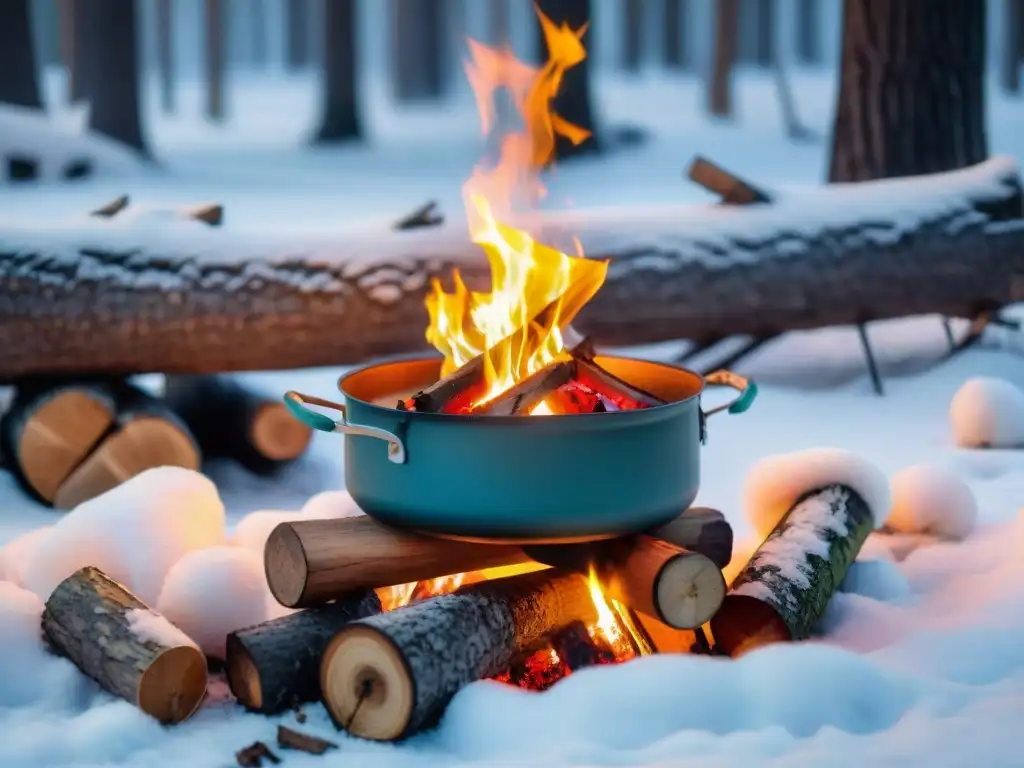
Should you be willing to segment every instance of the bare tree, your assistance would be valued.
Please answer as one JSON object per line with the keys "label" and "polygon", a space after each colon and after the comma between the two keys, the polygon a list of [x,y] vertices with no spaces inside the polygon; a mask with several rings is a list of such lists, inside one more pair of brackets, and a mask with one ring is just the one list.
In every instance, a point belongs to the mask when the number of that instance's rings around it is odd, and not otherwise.
{"label": "bare tree", "polygon": [[734,113],[732,94],[732,72],[736,57],[738,44],[740,0],[718,0],[715,4],[715,30],[713,60],[710,78],[707,79],[707,107],[710,114],[717,117],[732,118]]}
{"label": "bare tree", "polygon": [[168,114],[173,112],[175,103],[173,41],[174,5],[173,0],[157,0],[156,9],[156,49],[160,82],[161,103],[163,111]]}
{"label": "bare tree", "polygon": [[689,64],[689,53],[686,41],[687,24],[689,5],[688,0],[664,0],[664,16],[662,28],[663,58],[664,65],[669,68],[676,69],[686,68]]}
{"label": "bare tree", "polygon": [[969,0],[845,0],[839,93],[835,113],[829,181],[848,182],[942,172],[982,162],[988,155],[985,115],[986,4]]}
{"label": "bare tree", "polygon": [[1021,67],[1024,62],[1024,0],[1004,0],[1004,8],[1005,16],[1002,28],[1003,42],[999,69],[1000,83],[1003,90],[1012,93],[1019,93],[1021,89]]}
{"label": "bare tree", "polygon": [[41,107],[30,17],[29,0],[3,0],[0,4],[0,102],[32,108]]}
{"label": "bare tree", "polygon": [[324,61],[322,90],[323,102],[321,123],[315,139],[316,143],[333,143],[361,138],[362,131],[359,113],[355,0],[328,0],[325,5],[324,32]]}
{"label": "bare tree", "polygon": [[268,54],[267,25],[267,8],[264,0],[247,0],[247,4],[251,11],[252,58],[255,64],[261,68],[267,66]]}
{"label": "bare tree", "polygon": [[443,53],[445,24],[444,5],[443,0],[390,0],[392,86],[395,98],[400,101],[410,101],[438,98],[444,92],[445,60]]}
{"label": "bare tree", "polygon": [[755,12],[756,30],[754,54],[755,63],[763,67],[771,67],[776,60],[775,51],[776,47],[775,40],[775,23],[776,7],[775,0],[755,0],[756,4],[754,8]]}
{"label": "bare tree", "polygon": [[821,20],[820,13],[821,0],[797,0],[796,7],[796,50],[797,60],[803,64],[816,64],[821,62],[820,27]]}
{"label": "bare tree", "polygon": [[621,26],[622,35],[621,64],[626,71],[634,73],[640,71],[643,55],[643,41],[645,0],[621,0],[622,21]]}
{"label": "bare tree", "polygon": [[59,0],[57,6],[61,56],[66,72],[66,98],[70,104],[86,99],[86,84],[89,59],[87,52],[89,41],[84,20],[88,15],[88,9],[94,0]]}
{"label": "bare tree", "polygon": [[295,71],[307,68],[311,62],[309,35],[311,16],[310,0],[287,0],[286,11],[286,65],[289,70]]}
{"label": "bare tree", "polygon": [[219,122],[223,120],[225,112],[224,103],[226,32],[224,0],[204,0],[204,41],[206,85],[206,114],[209,119]]}
{"label": "bare tree", "polygon": [[85,85],[90,103],[90,129],[123,143],[148,157],[150,153],[141,129],[136,14],[136,2],[88,1],[87,12],[80,0],[76,0],[82,13],[74,22],[80,29],[85,45],[87,79]]}

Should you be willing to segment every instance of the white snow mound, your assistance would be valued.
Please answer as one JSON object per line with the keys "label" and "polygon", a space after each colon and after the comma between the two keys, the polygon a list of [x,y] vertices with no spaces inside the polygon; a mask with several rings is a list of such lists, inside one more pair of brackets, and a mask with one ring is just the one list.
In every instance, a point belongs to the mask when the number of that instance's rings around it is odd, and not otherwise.
{"label": "white snow mound", "polygon": [[910,583],[893,560],[885,559],[856,560],[848,569],[840,588],[843,592],[855,594],[882,602],[896,603],[904,600],[912,594]]}
{"label": "white snow mound", "polygon": [[235,527],[230,537],[230,543],[250,550],[257,553],[262,557],[267,539],[275,527],[280,524],[299,520],[343,518],[364,515],[363,511],[357,506],[347,491],[327,491],[318,494],[310,498],[300,511],[263,510],[250,513],[241,519]]}
{"label": "white snow mound", "polygon": [[24,585],[45,601],[60,582],[82,567],[94,566],[125,586],[145,603],[151,606],[160,595],[165,576],[173,565],[190,551],[222,544],[225,537],[225,510],[214,484],[200,473],[179,467],[160,467],[145,471],[107,492],[82,504],[64,516],[38,543],[23,572]]}
{"label": "white snow mound", "polygon": [[905,468],[894,475],[891,480],[892,507],[887,522],[887,527],[903,533],[922,533],[948,540],[959,541],[967,537],[974,529],[978,514],[977,501],[969,486],[952,470],[938,466],[922,464]]}
{"label": "white snow mound", "polygon": [[889,512],[890,494],[888,479],[878,467],[856,454],[845,450],[832,448],[814,448],[769,456],[756,463],[747,474],[743,492],[746,517],[756,534],[764,540],[799,498],[808,492],[831,485],[842,485],[850,488],[863,498],[873,515],[876,528],[881,526]]}
{"label": "white snow mound", "polygon": [[990,447],[995,448],[1015,448],[1024,447],[1024,393],[1008,380],[992,377],[975,377],[967,380],[957,391],[950,402],[949,418],[955,441],[958,446],[966,448]]}
{"label": "white snow mound", "polygon": [[226,636],[232,631],[263,622],[267,618],[266,587],[262,558],[249,550],[237,547],[222,546],[194,551],[184,556],[169,572],[156,606],[159,613],[194,640],[208,657],[224,659]]}
{"label": "white snow mound", "polygon": [[0,549],[0,580],[9,581],[21,587],[25,587],[24,574],[29,563],[32,559],[38,546],[50,532],[52,526],[42,526],[35,529],[29,530]]}
{"label": "white snow mound", "polygon": [[320,492],[309,499],[302,508],[301,512],[306,518],[317,519],[340,518],[360,516],[365,514],[362,509],[358,507],[349,492],[342,490]]}

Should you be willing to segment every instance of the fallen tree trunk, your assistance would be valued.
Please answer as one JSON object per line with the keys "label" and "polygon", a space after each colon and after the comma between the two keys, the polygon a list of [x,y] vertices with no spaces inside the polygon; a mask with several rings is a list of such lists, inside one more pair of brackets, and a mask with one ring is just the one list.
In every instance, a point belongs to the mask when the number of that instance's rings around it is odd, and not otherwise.
{"label": "fallen tree trunk", "polygon": [[[457,265],[472,289],[489,285],[488,263],[460,223],[404,232],[377,231],[330,244],[258,241],[215,230],[166,223],[161,230],[92,217],[77,231],[0,230],[0,380],[40,373],[80,372],[129,373],[151,372],[196,373],[295,368],[356,363],[375,356],[426,349],[424,300],[432,277],[446,279]],[[572,236],[578,237],[589,257],[611,259],[606,283],[573,324],[601,346],[779,332],[929,313],[968,317],[1024,298],[1024,223],[1019,172],[1011,159],[995,158],[972,168],[932,176],[843,185],[778,196],[772,204],[556,213],[536,216],[530,229],[540,240],[573,254]],[[273,259],[261,258],[270,248],[294,255]]]}

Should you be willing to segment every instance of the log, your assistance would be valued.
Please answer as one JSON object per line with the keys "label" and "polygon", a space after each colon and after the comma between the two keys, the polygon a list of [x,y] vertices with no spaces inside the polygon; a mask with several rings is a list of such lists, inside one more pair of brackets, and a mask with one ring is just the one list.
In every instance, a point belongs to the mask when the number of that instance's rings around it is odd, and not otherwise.
{"label": "log", "polygon": [[600,639],[594,639],[589,632],[586,623],[576,620],[552,636],[551,645],[564,669],[564,673],[568,674],[588,667],[616,662],[615,652],[607,643]]}
{"label": "log", "polygon": [[579,574],[542,571],[471,585],[457,591],[350,624],[337,634],[324,653],[320,679],[325,705],[334,723],[357,737],[389,741],[403,738],[435,723],[454,694],[469,683],[502,673],[516,657],[543,641],[547,636],[578,619],[589,625],[598,619],[586,578]]}
{"label": "log", "polygon": [[229,686],[236,699],[248,710],[270,715],[320,698],[319,665],[324,650],[334,634],[350,621],[379,613],[381,609],[380,600],[372,590],[363,590],[323,606],[294,613],[234,632],[227,636],[225,667]]}
{"label": "log", "polygon": [[[507,545],[471,543],[425,536],[385,526],[367,515],[347,518],[298,521],[278,524],[268,537],[264,555],[266,577],[272,594],[284,606],[294,608],[318,605],[360,589],[371,589],[430,580],[453,574],[540,562],[551,566],[567,562],[568,553],[578,552],[577,545],[555,545],[523,548]],[[720,568],[729,562],[732,546],[732,529],[719,511],[703,508],[691,508],[674,521],[651,532],[651,536],[707,556]],[[585,551],[583,556],[571,564],[578,569],[585,569],[593,554]]]}
{"label": "log", "polygon": [[336,743],[279,725],[277,733],[277,742],[279,747],[304,752],[308,754],[320,755],[329,750],[339,748]]}
{"label": "log", "polygon": [[42,629],[51,646],[107,691],[132,703],[162,723],[178,723],[190,717],[199,707],[207,691],[207,662],[199,648],[182,632],[96,568],[86,566],[61,582],[50,595],[42,615]]}
{"label": "log", "polygon": [[805,495],[784,516],[733,582],[728,595],[710,624],[717,651],[734,657],[771,643],[803,640],[810,636],[874,525],[872,513],[865,501],[847,486],[832,485]]}
{"label": "log", "polygon": [[505,416],[529,416],[533,409],[538,406],[559,388],[573,380],[576,374],[576,361],[572,359],[553,363],[532,374],[499,395],[473,409],[473,414],[478,415]]}
{"label": "log", "polygon": [[179,416],[195,437],[205,459],[224,458],[232,459],[254,474],[267,475],[277,472],[291,464],[305,452],[312,438],[312,430],[294,418],[281,399],[264,396],[225,376],[173,376],[167,378],[163,401]]}
{"label": "log", "polygon": [[27,491],[43,503],[52,504],[60,487],[112,428],[116,420],[117,397],[112,387],[102,382],[62,382],[45,381],[23,382],[17,387],[9,409],[0,421],[0,448],[7,466]]}
{"label": "log", "polygon": [[[154,234],[150,228],[85,222],[78,231],[37,230],[8,221],[0,231],[0,378],[85,371],[121,374],[153,372],[198,373],[285,369],[355,364],[376,356],[425,350],[426,298],[432,277],[446,282],[457,266],[471,289],[485,290],[491,280],[488,265],[460,222],[406,232],[358,232],[326,244],[320,238],[269,237],[183,226]],[[600,346],[773,333],[924,314],[966,317],[1024,299],[1024,226],[1020,177],[1012,159],[995,158],[971,168],[923,177],[831,186],[781,195],[769,206],[695,206],[660,209],[553,212],[531,218],[529,229],[542,241],[572,253],[572,237],[577,236],[589,258],[610,259],[606,282],[572,322]]]}
{"label": "log", "polygon": [[159,400],[135,387],[123,385],[116,388],[117,415],[115,424],[83,461],[74,468],[60,484],[54,495],[53,505],[60,509],[70,509],[113,488],[147,469],[162,466],[176,466],[198,470],[201,463],[201,451],[187,426]]}
{"label": "log", "polygon": [[693,160],[688,171],[689,178],[709,191],[720,196],[723,203],[731,205],[743,205],[755,203],[771,203],[773,198],[769,194],[698,154]]}
{"label": "log", "polygon": [[631,410],[654,407],[667,404],[665,400],[632,385],[602,368],[594,360],[576,359],[576,380],[582,385],[609,400],[620,410]]}

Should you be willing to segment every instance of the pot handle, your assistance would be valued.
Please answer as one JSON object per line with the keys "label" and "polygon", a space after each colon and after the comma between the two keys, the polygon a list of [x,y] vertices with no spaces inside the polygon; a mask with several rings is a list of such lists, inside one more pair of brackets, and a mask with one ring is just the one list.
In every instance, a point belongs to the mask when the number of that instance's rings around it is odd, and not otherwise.
{"label": "pot handle", "polygon": [[[384,440],[388,443],[387,454],[389,462],[399,464],[405,463],[407,456],[404,444],[398,436],[380,428],[353,424],[348,422],[346,409],[344,405],[313,396],[301,394],[294,391],[288,391],[284,396],[284,402],[293,416],[302,423],[314,429],[325,432],[339,432],[352,436],[364,436]],[[314,405],[338,411],[342,417],[337,421],[324,414],[312,410],[306,405]]]}
{"label": "pot handle", "polygon": [[754,381],[738,374],[727,370],[719,370],[709,374],[704,377],[706,384],[714,386],[726,386],[737,390],[740,394],[730,402],[720,405],[703,412],[705,418],[724,411],[733,414],[742,413],[749,409],[757,396],[758,388]]}

